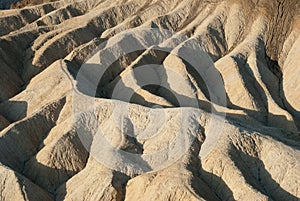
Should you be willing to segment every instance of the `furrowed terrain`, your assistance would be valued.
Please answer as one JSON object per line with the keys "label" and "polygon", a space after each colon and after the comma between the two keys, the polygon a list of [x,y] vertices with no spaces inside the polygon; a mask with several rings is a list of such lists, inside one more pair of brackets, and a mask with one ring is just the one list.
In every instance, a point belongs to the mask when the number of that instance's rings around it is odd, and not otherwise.
{"label": "furrowed terrain", "polygon": [[[61,0],[53,2],[24,0],[13,5],[14,9],[0,11],[0,201],[31,200],[56,201],[65,200],[91,201],[98,200],[243,200],[256,200],[293,201],[300,200],[300,66],[300,4],[298,0],[185,0]],[[116,55],[123,50],[122,44],[130,42],[141,48],[121,57],[110,66],[101,79],[94,97],[78,85],[77,75],[86,59],[98,48],[100,60],[106,61],[105,51],[111,50]],[[129,161],[127,167],[119,163],[113,168],[101,163],[94,153],[103,153],[94,141],[85,146],[79,129],[93,130],[99,124],[112,145],[123,151],[141,155],[138,162],[143,163],[142,168],[136,170]],[[197,59],[199,54],[213,63],[222,80],[226,105],[215,106],[205,82],[211,80],[200,76],[187,61],[172,52],[179,52],[185,48],[195,51],[189,58]],[[140,76],[133,74],[134,85],[125,76],[138,65],[155,64],[163,67],[158,69],[158,82],[167,84],[170,88],[169,93],[161,86],[139,87]],[[145,155],[173,146],[177,135],[195,136],[189,147],[175,160],[164,168],[159,167],[166,160],[174,155],[167,155],[162,158],[147,158]],[[138,130],[145,130],[151,123],[151,115],[156,117],[156,125],[163,121],[163,128],[154,132],[154,137],[143,139]],[[158,42],[157,46],[151,46],[155,41],[159,41],[164,34],[148,31],[152,29],[167,30],[185,37],[169,36],[168,44]],[[121,80],[124,86],[123,91],[135,91],[129,100],[121,96],[116,99],[113,93],[116,86]],[[128,118],[119,123],[111,118],[115,108],[127,108]],[[93,102],[94,112],[87,110],[75,116],[74,107],[74,98],[86,100],[75,107],[90,108],[89,102]],[[178,80],[167,77],[166,73],[169,68],[182,78],[178,86]],[[114,161],[114,152],[104,153],[112,156],[102,159]],[[208,133],[215,128],[218,137],[214,138]],[[203,154],[211,142],[215,142],[207,154]],[[175,98],[179,96],[185,100],[183,105]],[[222,122],[221,129],[217,130],[216,122]],[[194,107],[191,100],[196,100],[199,107]],[[216,108],[216,117],[210,113]],[[135,35],[124,34],[131,30]],[[186,114],[182,122],[182,113]],[[152,114],[152,107],[157,107]],[[112,43],[121,44],[115,47]]]}

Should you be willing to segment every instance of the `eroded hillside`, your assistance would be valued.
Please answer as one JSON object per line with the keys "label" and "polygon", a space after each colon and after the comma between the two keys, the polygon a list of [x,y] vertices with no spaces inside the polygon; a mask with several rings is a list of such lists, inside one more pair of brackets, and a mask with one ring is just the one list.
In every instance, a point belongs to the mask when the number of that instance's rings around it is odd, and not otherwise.
{"label": "eroded hillside", "polygon": [[[242,0],[211,0],[207,1],[189,0],[184,1],[174,0],[157,1],[135,0],[61,0],[22,8],[0,11],[0,200],[226,200],[300,200],[300,160],[299,144],[300,112],[300,66],[300,6],[298,0]],[[108,67],[95,87],[88,85],[99,78],[98,74],[105,63]],[[140,74],[133,70],[142,65],[148,68]],[[96,131],[99,127],[108,143],[103,143],[101,136]],[[15,7],[35,4],[25,0]],[[94,57],[98,61],[102,65],[94,65]],[[153,85],[141,85],[152,81]],[[110,63],[111,56],[116,59]]]}

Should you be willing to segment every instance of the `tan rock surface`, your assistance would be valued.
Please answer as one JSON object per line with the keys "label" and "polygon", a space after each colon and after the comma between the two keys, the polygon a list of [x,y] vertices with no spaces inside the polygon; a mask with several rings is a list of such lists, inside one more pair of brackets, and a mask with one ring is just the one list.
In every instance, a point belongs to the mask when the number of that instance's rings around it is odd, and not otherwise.
{"label": "tan rock surface", "polygon": [[[300,77],[300,3],[296,0],[241,0],[211,0],[207,1],[189,0],[184,1],[174,0],[70,0],[46,1],[24,0],[13,5],[14,9],[0,11],[0,201],[27,200],[87,200],[127,200],[253,200],[300,201],[300,132]],[[219,88],[216,77],[211,77],[213,71],[219,75],[224,88]],[[216,100],[223,100],[219,90],[224,93],[225,104],[220,104]],[[142,73],[137,72],[140,66],[147,66]],[[148,82],[156,83],[149,86],[141,86]],[[87,64],[87,71],[81,71],[84,67],[83,63]],[[202,74],[195,70],[195,66],[201,69]],[[134,46],[134,52],[126,53]],[[103,77],[99,78],[99,72],[103,72]],[[104,72],[105,65],[111,66]],[[80,77],[86,81],[81,84]],[[99,83],[94,89],[93,83]]]}

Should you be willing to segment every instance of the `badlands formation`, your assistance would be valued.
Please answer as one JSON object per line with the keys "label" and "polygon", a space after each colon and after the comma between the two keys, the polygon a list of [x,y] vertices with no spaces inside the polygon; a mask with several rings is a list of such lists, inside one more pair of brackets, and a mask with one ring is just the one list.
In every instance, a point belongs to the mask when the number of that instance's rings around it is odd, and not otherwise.
{"label": "badlands formation", "polygon": [[0,201],[102,200],[132,201],[161,200],[254,200],[295,201],[300,199],[300,42],[300,4],[298,0],[118,0],[61,0],[53,2],[45,1],[25,0],[12,5],[13,9],[0,11]]}

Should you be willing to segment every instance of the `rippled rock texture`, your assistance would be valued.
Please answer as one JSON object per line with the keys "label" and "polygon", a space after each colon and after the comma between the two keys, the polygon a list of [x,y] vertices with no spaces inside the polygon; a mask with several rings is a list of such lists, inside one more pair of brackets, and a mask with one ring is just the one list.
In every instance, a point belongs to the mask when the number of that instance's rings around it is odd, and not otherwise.
{"label": "rippled rock texture", "polygon": [[[144,200],[254,200],[295,201],[300,199],[300,84],[300,4],[298,0],[210,0],[206,1],[198,0],[62,0],[53,2],[25,0],[12,5],[13,9],[0,11],[0,200],[6,201],[25,200],[90,200]],[[135,71],[140,65],[145,67],[141,73]],[[108,68],[100,74],[104,63]],[[128,52],[126,48],[134,48]]]}

